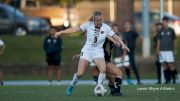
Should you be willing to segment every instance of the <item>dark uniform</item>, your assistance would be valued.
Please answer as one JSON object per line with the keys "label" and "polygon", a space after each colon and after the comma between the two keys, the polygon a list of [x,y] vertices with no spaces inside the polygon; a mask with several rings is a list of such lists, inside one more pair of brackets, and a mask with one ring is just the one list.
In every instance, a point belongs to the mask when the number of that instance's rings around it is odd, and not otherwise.
{"label": "dark uniform", "polygon": [[[112,52],[113,46],[113,42],[108,40],[109,39],[106,39],[103,45],[104,52],[104,56],[106,64],[110,63],[111,61]],[[110,87],[111,93],[113,96],[120,96],[121,95],[120,91],[122,82],[122,79],[118,77],[115,77],[115,85],[107,85]]]}
{"label": "dark uniform", "polygon": [[130,64],[134,73],[135,73],[135,75],[138,81],[138,83],[140,83],[140,79],[138,70],[135,63],[135,52],[136,44],[136,40],[139,35],[139,34],[132,30],[128,32],[124,32],[123,34],[125,37],[127,41],[127,45],[130,50],[130,52],[128,53],[130,61]]}
{"label": "dark uniform", "polygon": [[106,63],[109,63],[111,61],[112,51],[113,47],[113,43],[107,39],[106,39],[103,45],[104,52],[104,56]]}
{"label": "dark uniform", "polygon": [[46,37],[44,41],[43,47],[46,54],[46,60],[49,66],[50,65],[58,65],[59,66],[61,61],[61,57],[62,45],[62,39],[58,37],[59,38],[52,38],[50,35]]}
{"label": "dark uniform", "polygon": [[[176,38],[176,36],[175,31],[171,28],[169,27],[165,29],[164,28],[157,34],[159,35],[158,39],[160,43],[160,54],[159,59],[161,63],[166,62],[167,64],[170,63],[174,62],[174,42]],[[175,81],[176,79],[175,77],[177,73],[176,69],[174,70],[169,71],[167,68],[165,71],[164,69],[164,74],[166,81],[166,83],[170,83],[170,82],[172,76],[173,82],[173,83],[177,82]],[[170,52],[173,54],[162,54],[162,52]]]}
{"label": "dark uniform", "polygon": [[[155,62],[157,69],[157,76],[158,84],[162,83],[161,82],[161,63],[159,61],[159,57],[157,57]],[[157,32],[153,38],[154,44],[154,49],[158,48],[157,47],[158,35],[158,34]]]}

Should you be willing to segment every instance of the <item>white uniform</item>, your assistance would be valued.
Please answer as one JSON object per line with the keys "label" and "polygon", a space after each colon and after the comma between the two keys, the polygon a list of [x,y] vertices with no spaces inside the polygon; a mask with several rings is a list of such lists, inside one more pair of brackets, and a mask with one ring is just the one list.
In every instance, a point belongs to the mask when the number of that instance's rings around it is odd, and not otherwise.
{"label": "white uniform", "polygon": [[159,60],[160,64],[161,63],[165,62],[170,63],[174,62],[174,55],[173,51],[160,51]]}
{"label": "white uniform", "polygon": [[126,54],[123,61],[121,57],[119,57],[115,58],[114,61],[115,62],[117,67],[124,67],[122,66],[126,67],[130,65],[129,58],[128,54],[127,56]]}
{"label": "white uniform", "polygon": [[102,24],[101,28],[99,29],[95,28],[94,22],[91,22],[89,21],[85,23],[80,26],[80,30],[81,28],[82,32],[86,32],[87,36],[85,37],[87,37],[86,42],[81,51],[81,57],[79,57],[88,60],[86,61],[92,62],[93,59],[100,57],[100,58],[104,58],[104,54],[103,45],[107,36],[110,35],[108,36],[113,36],[115,34],[112,30],[107,24],[103,23]]}

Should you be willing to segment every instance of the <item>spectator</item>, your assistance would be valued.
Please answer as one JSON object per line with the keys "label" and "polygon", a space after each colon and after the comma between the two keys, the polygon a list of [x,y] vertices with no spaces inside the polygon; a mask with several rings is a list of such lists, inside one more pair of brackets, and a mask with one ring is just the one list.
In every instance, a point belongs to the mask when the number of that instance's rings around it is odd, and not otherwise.
{"label": "spectator", "polygon": [[[131,23],[128,21],[126,21],[124,26],[125,28],[125,32],[123,34],[125,37],[127,41],[128,48],[130,49],[130,52],[128,53],[130,61],[130,65],[137,79],[137,84],[138,84],[142,83],[140,82],[140,78],[138,70],[136,66],[135,59],[135,49],[137,45],[138,46],[140,46],[140,44],[141,44],[143,40],[142,36],[138,34],[138,33],[133,30],[132,31]],[[136,40],[138,37],[138,35],[140,39],[138,43],[137,44],[136,46],[136,44]]]}
{"label": "spectator", "polygon": [[173,29],[168,26],[168,21],[170,20],[166,17],[164,17],[163,20],[163,28],[160,32],[159,30],[158,36],[159,35],[158,39],[157,48],[157,52],[159,56],[159,60],[162,66],[163,66],[165,79],[166,80],[165,83],[167,84],[171,83],[171,76],[173,80],[173,83],[176,83],[176,76],[177,72],[173,64],[174,62],[175,45],[176,34],[175,33],[174,29]]}
{"label": "spectator", "polygon": [[[154,45],[154,49],[158,48],[157,47],[158,35],[158,33],[162,28],[163,27],[162,23],[156,23],[155,28],[155,32],[153,36]],[[161,84],[161,63],[159,61],[159,57],[156,52],[156,61],[155,61],[157,72],[157,81],[158,79],[157,84]]]}
{"label": "spectator", "polygon": [[[126,50],[123,50],[122,48],[115,46],[115,52],[114,52],[116,57],[115,58],[114,60],[116,64],[116,66],[120,68],[123,67],[125,68],[125,72],[127,77],[127,83],[130,85],[134,84],[133,83],[131,79],[130,70],[130,66],[129,57]],[[120,33],[119,30],[118,25],[117,24],[113,24],[112,27],[113,31],[121,38],[126,45],[127,45],[127,42],[124,35],[122,34],[124,33]]]}
{"label": "spectator", "polygon": [[[0,55],[2,55],[5,49],[5,44],[0,38]],[[0,69],[0,85],[3,85],[3,76],[1,68]]]}
{"label": "spectator", "polygon": [[56,73],[57,80],[60,81],[61,79],[61,71],[60,67],[61,63],[61,59],[62,45],[62,40],[59,36],[57,39],[54,35],[55,35],[56,29],[52,28],[51,27],[49,33],[51,34],[47,36],[44,41],[43,47],[46,54],[46,60],[49,66],[48,69],[48,76],[49,84],[53,83],[52,82],[52,76],[54,70]]}

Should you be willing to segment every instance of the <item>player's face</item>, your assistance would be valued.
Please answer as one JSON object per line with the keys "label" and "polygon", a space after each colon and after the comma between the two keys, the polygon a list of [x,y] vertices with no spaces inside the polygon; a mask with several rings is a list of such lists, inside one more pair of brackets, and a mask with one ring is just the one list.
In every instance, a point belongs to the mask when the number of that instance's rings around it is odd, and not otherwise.
{"label": "player's face", "polygon": [[51,28],[49,32],[51,35],[54,35],[56,31],[55,29]]}
{"label": "player's face", "polygon": [[113,26],[112,28],[115,33],[118,32],[118,26]]}
{"label": "player's face", "polygon": [[95,16],[94,22],[95,24],[95,26],[100,27],[102,24],[103,18],[102,14],[101,16]]}
{"label": "player's face", "polygon": [[168,21],[164,20],[163,21],[163,25],[164,27],[168,27]]}
{"label": "player's face", "polygon": [[156,30],[159,31],[161,30],[163,26],[161,25],[157,25]]}
{"label": "player's face", "polygon": [[131,24],[128,22],[126,22],[124,26],[125,29],[127,30],[131,29]]}

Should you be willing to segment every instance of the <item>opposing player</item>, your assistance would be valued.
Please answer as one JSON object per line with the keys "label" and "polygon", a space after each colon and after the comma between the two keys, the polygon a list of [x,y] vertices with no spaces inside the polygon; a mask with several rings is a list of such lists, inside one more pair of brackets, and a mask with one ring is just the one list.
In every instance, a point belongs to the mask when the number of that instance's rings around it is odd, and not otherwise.
{"label": "opposing player", "polygon": [[64,34],[79,32],[85,32],[87,33],[87,37],[86,42],[81,51],[81,56],[79,62],[77,73],[75,73],[73,79],[66,92],[66,95],[69,96],[71,95],[73,89],[79,78],[83,75],[85,71],[88,66],[88,63],[92,61],[95,63],[98,68],[100,73],[99,72],[98,81],[98,85],[102,85],[104,80],[106,76],[106,66],[104,58],[103,44],[106,38],[110,39],[113,43],[122,45],[122,48],[124,48],[129,51],[129,49],[122,41],[111,29],[109,26],[104,23],[103,22],[103,15],[101,11],[95,11],[91,20],[81,25],[80,28],[70,28],[66,30],[61,30],[63,31],[56,32],[56,36],[58,36]]}

